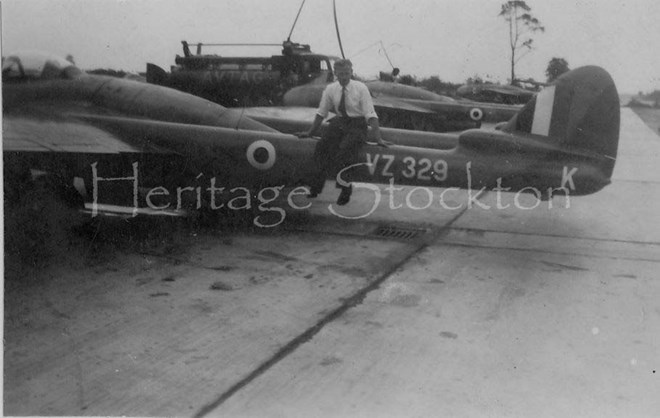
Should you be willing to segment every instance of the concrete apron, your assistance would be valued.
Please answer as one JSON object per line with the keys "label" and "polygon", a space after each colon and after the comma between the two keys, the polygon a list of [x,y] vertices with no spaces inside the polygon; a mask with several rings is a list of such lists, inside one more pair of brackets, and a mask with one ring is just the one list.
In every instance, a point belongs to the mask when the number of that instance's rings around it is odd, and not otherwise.
{"label": "concrete apron", "polygon": [[[307,211],[291,211],[282,227],[223,235],[205,231],[179,238],[186,251],[150,251],[112,255],[106,260],[80,262],[76,269],[58,264],[43,272],[41,280],[8,292],[5,307],[5,370],[4,413],[12,415],[73,415],[188,416],[213,410],[218,403],[250,383],[264,371],[314,336],[323,326],[356,304],[425,244],[433,232],[456,219],[460,213],[448,213],[410,227],[401,224],[410,214],[388,220],[384,208],[363,220],[348,220],[342,215],[371,207],[370,197],[357,193],[352,206],[340,208],[333,204],[338,192],[330,182],[323,195]],[[327,211],[330,205],[337,210],[334,215]]]}

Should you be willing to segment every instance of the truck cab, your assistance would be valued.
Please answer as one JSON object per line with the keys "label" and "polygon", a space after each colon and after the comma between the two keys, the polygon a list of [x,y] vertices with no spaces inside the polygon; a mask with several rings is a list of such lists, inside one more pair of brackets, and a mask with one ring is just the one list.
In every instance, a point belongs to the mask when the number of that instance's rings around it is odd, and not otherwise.
{"label": "truck cab", "polygon": [[268,57],[237,57],[203,53],[202,49],[206,46],[227,46],[231,44],[196,44],[196,53],[193,54],[187,41],[182,41],[183,49],[183,56],[177,56],[169,74],[153,64],[147,65],[147,82],[164,85],[200,96],[229,107],[239,106],[282,105],[282,97],[286,91],[294,87],[306,84],[325,84],[334,80],[332,69],[336,57],[312,53],[309,46],[286,41],[282,45],[282,54]]}

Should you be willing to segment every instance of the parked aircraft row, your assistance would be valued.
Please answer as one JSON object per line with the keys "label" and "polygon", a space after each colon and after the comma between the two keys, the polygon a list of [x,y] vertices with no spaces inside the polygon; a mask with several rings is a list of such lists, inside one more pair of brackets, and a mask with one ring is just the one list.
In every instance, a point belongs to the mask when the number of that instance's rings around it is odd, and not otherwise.
{"label": "parked aircraft row", "polygon": [[[154,64],[147,64],[147,82],[167,86],[203,97],[227,107],[250,106],[318,107],[323,89],[334,80],[333,64],[337,57],[312,52],[310,46],[287,41],[283,43],[282,54],[268,57],[237,57],[201,53],[204,46],[222,46],[222,44],[208,44],[198,43],[195,55],[190,50],[190,45],[183,40],[183,56],[177,55],[169,73]],[[366,84],[371,92],[382,126],[406,129],[423,130],[439,132],[458,131],[481,126],[482,122],[494,123],[508,120],[519,110],[519,106],[470,102],[459,102],[452,98],[434,93],[422,88],[378,80],[366,80]]]}
{"label": "parked aircraft row", "polygon": [[[304,201],[305,185],[315,169],[312,164],[315,139],[302,139],[292,135],[312,121],[303,108],[229,108],[195,95],[160,85],[85,73],[60,57],[17,54],[8,55],[3,62],[3,140],[6,200],[20,199],[37,178],[47,178],[55,191],[73,205],[108,203],[163,213],[173,210],[219,209],[223,204],[233,209],[247,209],[261,205],[271,196],[288,191]],[[497,190],[532,193],[545,200],[556,194],[583,195],[596,192],[609,183],[617,155],[619,131],[619,101],[614,82],[605,70],[588,65],[565,74],[541,92],[497,130],[471,129],[458,133],[438,133],[382,128],[382,138],[395,144],[386,149],[367,144],[360,152],[360,163],[340,173],[341,180],[459,190]],[[81,196],[72,192],[74,183]]]}

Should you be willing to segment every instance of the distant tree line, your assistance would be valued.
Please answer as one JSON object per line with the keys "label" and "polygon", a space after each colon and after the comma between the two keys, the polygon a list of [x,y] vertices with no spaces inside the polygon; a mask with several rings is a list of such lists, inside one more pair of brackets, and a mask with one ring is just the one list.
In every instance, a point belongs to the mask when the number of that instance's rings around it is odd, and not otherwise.
{"label": "distant tree line", "polygon": [[399,76],[397,82],[401,84],[412,86],[421,87],[432,92],[442,95],[450,96],[454,96],[456,89],[462,85],[461,83],[455,83],[444,81],[437,76],[436,75],[424,78],[417,78],[416,76],[408,74]]}
{"label": "distant tree line", "polygon": [[651,92],[644,94],[643,92],[639,91],[639,96],[643,99],[647,100],[660,101],[660,90],[655,90]]}
{"label": "distant tree line", "polygon": [[89,70],[86,72],[91,74],[98,75],[103,75],[121,78],[125,77],[128,73],[122,70],[104,69],[92,69],[94,70]]}
{"label": "distant tree line", "polygon": [[[415,75],[406,74],[397,77],[397,83],[424,88],[432,92],[442,95],[456,97],[456,90],[463,84],[449,82],[441,80],[438,75],[419,79]],[[553,57],[549,62],[546,69],[546,80],[549,84],[562,74],[570,70],[568,63],[564,58]],[[490,81],[484,80],[477,74],[466,79],[465,84],[497,84]]]}

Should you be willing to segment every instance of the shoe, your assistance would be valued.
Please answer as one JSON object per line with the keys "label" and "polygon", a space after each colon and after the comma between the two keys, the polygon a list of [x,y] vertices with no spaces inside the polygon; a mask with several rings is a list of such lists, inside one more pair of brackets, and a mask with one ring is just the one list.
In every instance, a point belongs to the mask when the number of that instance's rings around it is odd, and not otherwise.
{"label": "shoe", "polygon": [[352,186],[348,186],[350,187],[342,187],[342,190],[337,200],[337,205],[341,206],[345,205],[349,203],[352,192]]}

